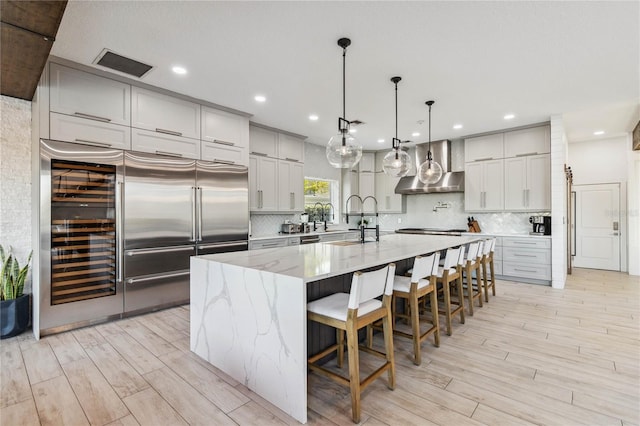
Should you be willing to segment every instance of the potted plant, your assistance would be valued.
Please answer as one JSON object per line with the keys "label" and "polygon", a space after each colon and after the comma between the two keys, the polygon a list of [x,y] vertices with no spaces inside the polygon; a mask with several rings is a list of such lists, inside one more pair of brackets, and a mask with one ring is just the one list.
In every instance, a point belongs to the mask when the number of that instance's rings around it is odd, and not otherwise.
{"label": "potted plant", "polygon": [[0,244],[0,338],[2,339],[15,336],[21,333],[28,327],[30,318],[29,305],[29,295],[23,295],[24,286],[29,269],[32,253],[29,254],[25,265],[21,268],[18,261],[12,253],[6,253],[3,246]]}

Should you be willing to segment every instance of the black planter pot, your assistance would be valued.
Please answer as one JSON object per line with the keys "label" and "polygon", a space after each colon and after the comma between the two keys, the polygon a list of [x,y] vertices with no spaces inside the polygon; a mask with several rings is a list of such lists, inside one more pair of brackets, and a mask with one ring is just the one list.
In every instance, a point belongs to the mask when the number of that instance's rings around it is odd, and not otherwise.
{"label": "black planter pot", "polygon": [[27,294],[11,300],[0,301],[0,338],[3,339],[15,336],[23,332],[29,326],[29,295]]}

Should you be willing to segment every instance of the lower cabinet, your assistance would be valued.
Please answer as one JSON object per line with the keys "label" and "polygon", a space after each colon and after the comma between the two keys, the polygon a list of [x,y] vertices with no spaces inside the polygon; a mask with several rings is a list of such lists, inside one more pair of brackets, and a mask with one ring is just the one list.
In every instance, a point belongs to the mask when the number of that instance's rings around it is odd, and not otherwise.
{"label": "lower cabinet", "polygon": [[528,238],[502,237],[502,276],[507,277],[513,277],[524,281],[533,280],[533,282],[540,282],[549,283],[551,280],[551,240],[547,238]]}

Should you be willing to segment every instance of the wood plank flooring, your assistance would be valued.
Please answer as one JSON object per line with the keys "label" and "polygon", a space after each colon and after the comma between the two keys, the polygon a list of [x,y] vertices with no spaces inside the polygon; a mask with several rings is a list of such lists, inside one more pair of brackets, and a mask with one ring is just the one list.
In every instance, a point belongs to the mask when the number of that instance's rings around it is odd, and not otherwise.
{"label": "wood plank flooring", "polygon": [[[455,321],[453,335],[441,334],[441,346],[435,349],[430,340],[423,343],[422,366],[413,365],[411,340],[394,338],[397,375],[397,390],[388,391],[384,378],[373,383],[362,395],[362,425],[640,425],[640,279],[617,273],[576,268],[563,291],[541,286],[498,281],[497,294],[462,325]],[[188,424],[293,425],[295,420],[189,351],[189,307],[185,306],[34,340],[29,333],[0,342],[0,425],[173,425]],[[351,425],[349,390],[315,374],[309,374],[309,425]],[[380,360],[361,354],[362,371],[375,369]],[[375,345],[382,347],[381,335],[375,335]]]}

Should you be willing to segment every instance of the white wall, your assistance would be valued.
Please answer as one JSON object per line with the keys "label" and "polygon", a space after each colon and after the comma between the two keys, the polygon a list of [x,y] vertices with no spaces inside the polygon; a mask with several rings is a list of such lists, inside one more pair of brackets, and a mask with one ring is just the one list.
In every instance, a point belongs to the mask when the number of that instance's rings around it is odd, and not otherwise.
{"label": "white wall", "polygon": [[[31,250],[31,108],[31,102],[5,96],[1,96],[0,102],[0,242],[7,250],[10,245],[22,265]],[[28,278],[25,288],[25,293],[31,292],[31,280]]]}
{"label": "white wall", "polygon": [[[629,238],[628,255],[629,259],[628,266],[628,271],[630,275],[640,276],[640,151],[633,151],[628,157],[628,232]],[[631,146],[632,141],[631,135],[628,136],[628,146]]]}
{"label": "white wall", "polygon": [[623,242],[621,246],[621,271],[628,271],[628,264],[637,263],[638,259],[628,258],[628,248],[633,244],[637,244],[638,234],[630,235],[628,224],[632,212],[628,207],[627,186],[630,173],[633,173],[633,162],[631,165],[629,158],[632,154],[630,136],[624,136],[587,141],[568,143],[568,161],[572,168],[574,179],[574,185],[598,184],[603,183],[620,183],[620,209],[621,213],[620,227],[623,237]]}
{"label": "white wall", "polygon": [[566,235],[567,217],[567,183],[564,168],[567,163],[568,151],[562,116],[560,115],[555,115],[550,117],[551,145],[551,193],[552,239],[552,286],[555,288],[564,288],[567,274],[567,240]]}

